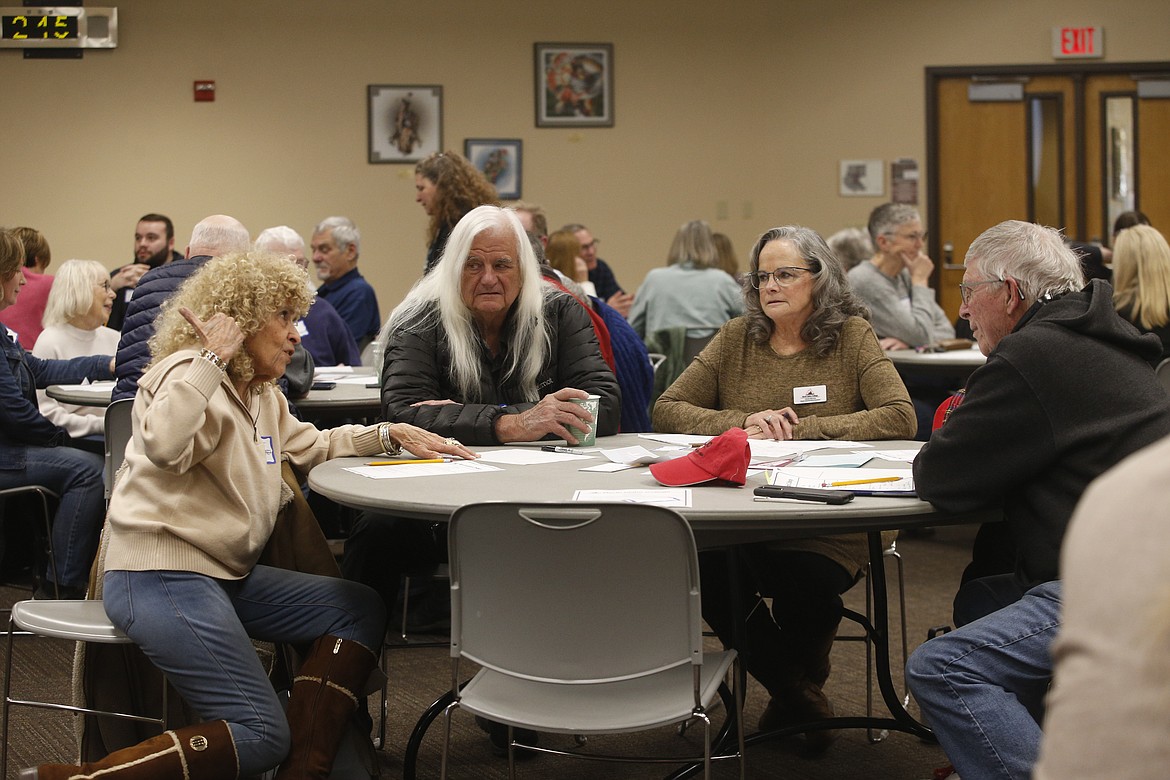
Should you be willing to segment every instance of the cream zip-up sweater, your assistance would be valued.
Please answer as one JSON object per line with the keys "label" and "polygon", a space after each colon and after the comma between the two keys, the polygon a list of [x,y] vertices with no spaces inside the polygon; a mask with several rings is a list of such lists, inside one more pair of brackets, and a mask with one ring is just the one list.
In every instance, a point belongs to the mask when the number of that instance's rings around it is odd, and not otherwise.
{"label": "cream zip-up sweater", "polygon": [[193,350],[181,350],[158,362],[142,375],[133,409],[133,438],[126,449],[126,467],[112,495],[107,522],[108,545],[105,570],[181,570],[227,579],[243,578],[253,568],[271,533],[282,499],[281,459],[286,458],[303,474],[322,461],[337,456],[373,454],[382,450],[376,426],[345,426],[322,431],[293,417],[281,392],[271,382],[242,400],[224,373]]}

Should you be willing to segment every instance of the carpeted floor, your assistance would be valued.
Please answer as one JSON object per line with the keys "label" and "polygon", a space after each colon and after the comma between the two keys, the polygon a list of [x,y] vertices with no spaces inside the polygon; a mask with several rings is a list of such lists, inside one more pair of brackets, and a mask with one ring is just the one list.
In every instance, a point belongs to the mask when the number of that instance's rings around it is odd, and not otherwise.
{"label": "carpeted floor", "polygon": [[[833,780],[875,778],[894,780],[927,780],[934,769],[948,762],[939,747],[896,732],[880,743],[870,744],[864,729],[844,731],[826,755],[816,759],[799,758],[792,743],[776,742],[749,747],[746,774],[750,779]],[[943,527],[921,536],[904,537],[897,542],[905,563],[907,613],[911,649],[923,641],[929,628],[950,623],[950,602],[969,554],[973,527]],[[389,712],[385,750],[378,751],[383,778],[402,778],[404,749],[418,715],[450,685],[450,664],[446,648],[413,649],[388,652],[387,671],[390,678]],[[43,762],[73,760],[75,747],[71,714],[14,708],[10,730],[8,778],[15,778],[20,767]],[[34,652],[18,652],[14,681],[30,698],[43,695],[68,697],[72,650],[70,643],[37,638]],[[455,714],[450,777],[491,780],[507,777],[506,760],[493,756],[487,739],[468,715]],[[838,641],[833,652],[833,672],[826,689],[840,715],[864,715],[866,710],[865,648],[862,642]],[[518,777],[574,780],[598,777],[649,778],[666,776],[674,767],[586,762],[543,756],[519,764]],[[591,739],[589,745],[603,752],[650,746],[656,751],[693,750],[702,732],[691,730],[681,737],[672,729],[647,734]],[[419,780],[439,777],[441,720],[427,734],[416,766]],[[902,691],[902,679],[893,564],[890,563],[895,681]],[[748,690],[745,719],[751,731],[767,701],[761,689],[753,683]],[[0,587],[0,607],[29,596],[26,591]],[[848,594],[847,606],[864,613],[864,587],[860,585]],[[716,763],[715,778],[737,777],[735,762]],[[572,739],[546,735],[541,744],[570,745]],[[369,702],[372,717],[378,722],[376,695]],[[856,628],[845,621],[841,633],[856,633]]]}

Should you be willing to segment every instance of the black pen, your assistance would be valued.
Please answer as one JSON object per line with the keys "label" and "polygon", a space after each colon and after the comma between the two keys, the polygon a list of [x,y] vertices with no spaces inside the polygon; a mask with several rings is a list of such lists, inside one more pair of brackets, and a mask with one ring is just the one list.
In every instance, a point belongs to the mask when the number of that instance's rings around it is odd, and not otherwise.
{"label": "black pen", "polygon": [[565,447],[546,445],[541,447],[541,450],[547,452],[570,454],[581,454],[579,451]]}

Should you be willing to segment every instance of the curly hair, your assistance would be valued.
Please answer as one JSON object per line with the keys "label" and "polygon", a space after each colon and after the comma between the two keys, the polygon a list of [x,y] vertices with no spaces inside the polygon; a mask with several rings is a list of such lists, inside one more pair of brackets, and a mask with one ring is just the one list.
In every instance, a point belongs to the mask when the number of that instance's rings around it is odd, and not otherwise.
{"label": "curly hair", "polygon": [[451,151],[432,153],[416,165],[415,173],[431,181],[435,186],[435,197],[433,211],[428,228],[428,243],[433,241],[440,232],[452,229],[466,213],[481,205],[499,205],[498,195],[494,186],[463,156]]}
{"label": "curly hair", "polygon": [[[813,271],[812,312],[801,329],[801,336],[810,345],[814,355],[824,357],[830,353],[840,336],[845,322],[854,315],[869,319],[869,311],[851,290],[841,262],[817,232],[809,228],[798,226],[783,226],[769,230],[759,237],[750,254],[748,277],[759,270],[759,256],[764,247],[773,241],[788,241]],[[773,332],[775,324],[763,312],[758,292],[746,279],[743,285],[748,337],[759,344],[767,344]]]}
{"label": "curly hair", "polygon": [[[317,293],[310,287],[306,272],[286,256],[256,251],[231,253],[212,259],[183,283],[175,295],[163,303],[155,334],[149,341],[153,363],[181,349],[200,346],[194,327],[179,312],[185,306],[204,322],[218,312],[234,318],[247,340],[258,332],[279,312],[287,308],[297,317],[305,316]],[[255,374],[252,360],[245,350],[240,350],[228,364],[227,373],[233,382],[249,382]]]}

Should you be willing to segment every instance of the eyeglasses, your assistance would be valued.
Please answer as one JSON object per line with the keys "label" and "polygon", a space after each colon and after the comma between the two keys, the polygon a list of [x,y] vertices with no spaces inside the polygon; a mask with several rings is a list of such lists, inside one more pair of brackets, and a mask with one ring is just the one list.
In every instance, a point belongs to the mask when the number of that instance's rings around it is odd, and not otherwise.
{"label": "eyeglasses", "polygon": [[581,245],[581,249],[586,251],[597,248],[600,243],[600,239],[594,238],[591,242]]}
{"label": "eyeglasses", "polygon": [[989,284],[1004,283],[1007,279],[993,279],[972,283],[960,283],[959,285],[961,300],[964,305],[969,304],[972,295],[975,289],[981,286]]}
{"label": "eyeglasses", "polygon": [[766,287],[773,279],[779,287],[788,287],[801,279],[804,273],[812,273],[812,269],[805,267],[779,267],[770,272],[766,271],[762,272],[758,271],[749,274],[749,280],[753,288],[758,289]]}
{"label": "eyeglasses", "polygon": [[104,280],[101,282],[95,283],[97,287],[99,287],[106,291],[110,291],[112,289],[109,280]]}
{"label": "eyeglasses", "polygon": [[929,231],[919,231],[921,232],[901,233],[893,232],[884,234],[900,237],[912,242],[925,242],[929,235]]}

